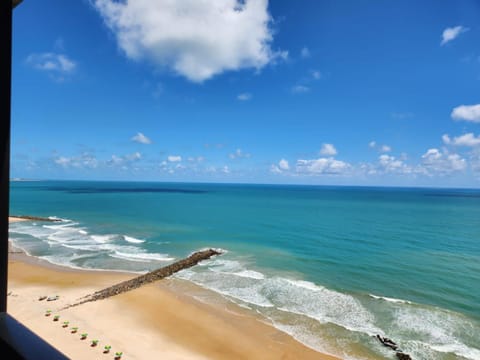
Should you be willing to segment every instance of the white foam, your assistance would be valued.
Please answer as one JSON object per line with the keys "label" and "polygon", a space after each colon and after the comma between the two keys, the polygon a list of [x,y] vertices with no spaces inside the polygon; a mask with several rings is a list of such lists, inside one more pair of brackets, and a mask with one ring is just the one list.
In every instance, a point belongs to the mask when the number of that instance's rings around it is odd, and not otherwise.
{"label": "white foam", "polygon": [[63,223],[56,225],[42,225],[43,228],[52,229],[54,230],[78,225],[80,223],[72,222],[65,222],[67,223]]}
{"label": "white foam", "polygon": [[116,250],[114,253],[108,255],[112,256],[110,257],[115,257],[133,261],[147,262],[154,261],[171,261],[175,259],[175,258],[170,257],[166,254],[154,253],[127,253]]}
{"label": "white foam", "polygon": [[297,280],[285,279],[286,282],[295,286],[307,289],[313,291],[322,291],[320,290],[326,289],[311,282],[303,280]]}
{"label": "white foam", "polygon": [[84,227],[80,228],[78,223],[64,218],[60,224],[39,225],[37,226],[30,223],[14,223],[10,230],[10,234],[15,235],[28,235],[34,238],[21,238],[15,239],[15,243],[18,243],[20,248],[25,251],[33,247],[35,248],[43,243],[49,247],[60,247],[64,250],[51,249],[52,254],[41,257],[52,263],[77,268],[77,261],[84,259],[97,257],[102,254],[108,256],[125,260],[131,262],[143,262],[147,263],[171,261],[175,259],[167,254],[149,253],[139,245],[145,241],[132,237],[113,234],[89,234]]}
{"label": "white foam", "polygon": [[124,235],[123,236],[124,240],[130,243],[143,243],[146,241],[144,240],[143,240],[128,236]]}
{"label": "white foam", "polygon": [[111,234],[108,234],[104,235],[90,235],[90,236],[95,242],[102,243],[106,243],[115,240],[115,239],[118,235]]}
{"label": "white foam", "polygon": [[63,218],[62,218],[55,216],[49,216],[48,219],[56,221],[62,221],[66,222],[67,221],[71,221],[71,220]]}
{"label": "white foam", "polygon": [[239,272],[232,273],[232,275],[249,278],[256,279],[260,280],[265,279],[265,275],[259,272],[251,270],[243,270]]}
{"label": "white foam", "polygon": [[473,360],[477,360],[480,359],[480,350],[468,347],[462,343],[457,342],[452,344],[432,345],[427,344],[433,349],[439,352],[446,353],[452,353],[465,358]]}
{"label": "white foam", "polygon": [[399,299],[386,297],[382,296],[372,295],[374,294],[369,294],[369,296],[373,298],[378,300],[382,300],[393,303],[408,304],[412,304],[412,302],[411,301]]}
{"label": "white foam", "polygon": [[411,351],[415,358],[425,358],[422,354],[430,350],[446,353],[453,353],[459,356],[470,359],[480,359],[480,350],[466,345],[459,336],[468,333],[475,334],[480,333],[480,327],[472,322],[467,318],[459,314],[438,308],[427,308],[416,306],[404,306],[396,309],[395,314],[394,327],[401,332],[411,334],[409,338],[415,338],[417,341],[407,341],[404,346],[406,350]]}

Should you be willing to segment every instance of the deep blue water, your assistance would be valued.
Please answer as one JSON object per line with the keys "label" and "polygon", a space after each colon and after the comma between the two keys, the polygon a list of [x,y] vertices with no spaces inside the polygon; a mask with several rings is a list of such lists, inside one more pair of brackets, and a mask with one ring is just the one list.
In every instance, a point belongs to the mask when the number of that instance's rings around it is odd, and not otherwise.
{"label": "deep blue water", "polygon": [[63,265],[85,268],[143,271],[161,266],[201,248],[212,247],[228,250],[226,254],[176,275],[222,294],[227,298],[258,313],[279,328],[313,348],[351,358],[394,358],[370,336],[379,333],[391,337],[416,359],[480,359],[480,190],[250,185],[48,181],[44,182],[14,182],[11,186],[11,213],[66,218],[62,223],[27,222],[11,224],[10,239],[29,253]]}

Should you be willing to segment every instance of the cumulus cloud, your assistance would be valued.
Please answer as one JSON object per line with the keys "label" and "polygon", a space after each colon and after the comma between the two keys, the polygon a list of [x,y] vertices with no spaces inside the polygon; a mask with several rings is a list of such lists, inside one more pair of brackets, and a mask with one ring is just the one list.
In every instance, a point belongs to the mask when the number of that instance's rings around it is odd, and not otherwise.
{"label": "cumulus cloud", "polygon": [[54,161],[55,163],[64,167],[67,167],[71,162],[71,158],[66,157],[62,156],[60,156],[54,159]]}
{"label": "cumulus cloud", "polygon": [[68,73],[73,71],[76,67],[76,63],[65,55],[64,54],[48,53],[42,53],[40,54],[32,54],[27,57],[27,63],[40,70],[52,71],[56,71],[64,73]]}
{"label": "cumulus cloud", "polygon": [[379,150],[380,152],[384,152],[384,153],[388,152],[392,152],[390,151],[392,150],[390,146],[386,145],[382,145]]}
{"label": "cumulus cloud", "polygon": [[192,157],[192,156],[187,158],[187,161],[191,163],[199,163],[204,161],[206,159],[202,156]]}
{"label": "cumulus cloud", "polygon": [[177,155],[171,155],[167,157],[167,160],[170,162],[178,162],[182,161],[182,157]]}
{"label": "cumulus cloud", "polygon": [[456,26],[454,27],[447,28],[443,31],[442,36],[441,46],[442,45],[444,45],[449,42],[457,38],[460,34],[469,30],[469,29],[462,26]]}
{"label": "cumulus cloud", "polygon": [[116,37],[119,46],[129,58],[136,60],[147,59],[160,68],[168,68],[194,82],[201,82],[226,71],[248,68],[262,69],[265,65],[288,56],[288,52],[272,50],[271,46],[274,34],[271,27],[272,19],[268,11],[268,0],[185,0],[181,1],[159,0],[116,1],[111,0],[94,0],[94,5]]}
{"label": "cumulus cloud", "polygon": [[140,132],[131,138],[132,141],[143,144],[150,144],[152,143],[151,139],[144,135],[144,134]]}
{"label": "cumulus cloud", "polygon": [[140,152],[134,152],[136,153],[128,154],[124,156],[125,160],[130,161],[135,161],[141,159],[141,157],[142,157]]}
{"label": "cumulus cloud", "polygon": [[66,156],[58,156],[53,159],[54,163],[64,168],[97,168],[99,162],[96,157],[91,154],[87,152],[85,152],[77,156],[68,157]]}
{"label": "cumulus cloud", "polygon": [[337,151],[333,144],[325,143],[323,143],[320,152],[321,155],[330,156],[335,156],[337,153]]}
{"label": "cumulus cloud", "polygon": [[322,77],[322,75],[320,71],[316,70],[312,70],[311,73],[313,79],[318,80]]}
{"label": "cumulus cloud", "polygon": [[251,154],[243,152],[242,150],[238,148],[234,153],[229,154],[229,158],[233,160],[236,159],[246,158],[250,158],[251,156]]}
{"label": "cumulus cloud", "polygon": [[451,139],[448,134],[443,135],[442,138],[443,142],[447,145],[451,145],[469,147],[475,147],[480,145],[480,135],[476,137],[473,133],[468,133]]}
{"label": "cumulus cloud", "polygon": [[461,120],[473,122],[478,123],[480,123],[480,104],[475,104],[477,105],[461,105],[457,107],[454,108],[451,113],[451,117],[455,120],[459,121]]}
{"label": "cumulus cloud", "polygon": [[480,147],[477,147],[473,149],[470,155],[470,163],[472,170],[476,173],[480,173]]}
{"label": "cumulus cloud", "polygon": [[381,145],[377,144],[377,142],[376,141],[372,141],[369,143],[369,147],[376,150],[381,153],[387,153],[392,151],[392,150],[391,146],[385,144]]}
{"label": "cumulus cloud", "polygon": [[330,157],[331,158],[321,158],[308,160],[298,159],[296,165],[296,171],[301,174],[312,175],[338,175],[346,173],[351,167],[351,165],[347,163]]}
{"label": "cumulus cloud", "polygon": [[401,160],[387,154],[383,154],[379,156],[378,162],[379,164],[378,169],[382,172],[391,173],[404,174],[408,174],[412,173],[413,169]]}
{"label": "cumulus cloud", "polygon": [[426,153],[422,155],[422,165],[426,172],[431,175],[435,173],[446,174],[458,171],[462,171],[466,169],[467,163],[465,159],[461,158],[461,156],[455,153],[451,154],[446,151],[441,151],[435,148],[430,148],[432,149],[428,149]]}
{"label": "cumulus cloud", "polygon": [[290,166],[289,168],[289,162],[286,160],[284,159],[282,159],[280,160],[278,165],[281,170],[289,170]]}
{"label": "cumulus cloud", "polygon": [[297,94],[306,93],[310,91],[310,88],[308,86],[302,85],[296,85],[292,87],[291,90],[292,93]]}
{"label": "cumulus cloud", "polygon": [[282,172],[279,167],[278,165],[272,164],[270,167],[270,172],[274,173],[275,174],[281,174]]}
{"label": "cumulus cloud", "polygon": [[223,173],[228,174],[230,173],[230,171],[229,167],[225,165],[221,170]]}
{"label": "cumulus cloud", "polygon": [[311,55],[310,51],[307,47],[303,47],[301,50],[300,54],[302,58],[309,58]]}
{"label": "cumulus cloud", "polygon": [[242,93],[238,95],[237,98],[240,101],[247,101],[251,99],[252,98],[252,94],[250,93]]}
{"label": "cumulus cloud", "polygon": [[69,58],[67,55],[50,52],[45,53],[33,54],[27,56],[26,63],[36,69],[47,72],[56,76],[62,76],[70,74],[74,71],[77,65],[76,62]]}
{"label": "cumulus cloud", "polygon": [[286,159],[282,159],[277,163],[279,164],[272,164],[270,168],[270,171],[277,174],[282,173],[285,171],[288,171],[290,168],[289,163]]}
{"label": "cumulus cloud", "polygon": [[129,164],[137,161],[141,159],[142,157],[141,153],[139,152],[134,152],[134,153],[123,155],[125,156],[112,155],[110,159],[105,162],[109,166],[119,166],[123,165],[125,170],[125,166]]}

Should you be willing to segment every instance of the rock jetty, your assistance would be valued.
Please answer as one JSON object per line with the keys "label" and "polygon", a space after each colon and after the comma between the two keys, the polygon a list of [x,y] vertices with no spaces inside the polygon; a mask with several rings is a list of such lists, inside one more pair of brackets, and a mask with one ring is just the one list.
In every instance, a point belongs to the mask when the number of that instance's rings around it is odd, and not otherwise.
{"label": "rock jetty", "polygon": [[401,350],[399,348],[397,344],[392,340],[386,337],[383,337],[377,334],[376,337],[382,344],[382,345],[391,349],[396,352],[396,357],[400,360],[412,360],[411,356],[405,353]]}
{"label": "rock jetty", "polygon": [[186,258],[161,268],[109,287],[86,296],[78,302],[66,307],[67,308],[79,305],[85,303],[104,299],[135,289],[139,287],[167,277],[181,270],[195,266],[199,262],[210,258],[213,256],[220,255],[223,253],[214,249],[209,249],[205,250],[199,251],[192,254]]}

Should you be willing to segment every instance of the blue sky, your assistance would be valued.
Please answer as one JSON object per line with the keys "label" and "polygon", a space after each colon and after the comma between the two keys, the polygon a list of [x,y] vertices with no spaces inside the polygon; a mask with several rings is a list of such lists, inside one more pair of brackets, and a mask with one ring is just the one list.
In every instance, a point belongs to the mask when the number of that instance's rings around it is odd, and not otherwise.
{"label": "blue sky", "polygon": [[26,1],[14,11],[12,94],[12,177],[49,179],[137,180],[324,184],[480,187],[480,4],[476,1],[347,1],[185,0],[73,1]]}

